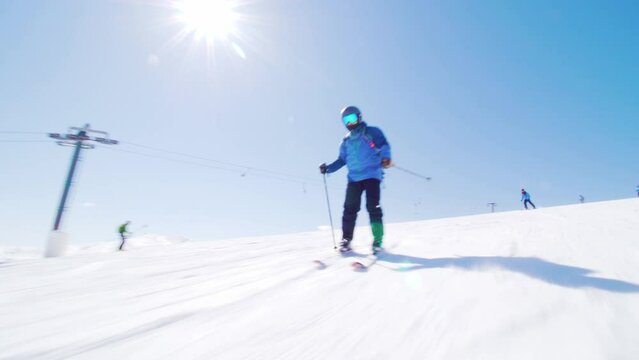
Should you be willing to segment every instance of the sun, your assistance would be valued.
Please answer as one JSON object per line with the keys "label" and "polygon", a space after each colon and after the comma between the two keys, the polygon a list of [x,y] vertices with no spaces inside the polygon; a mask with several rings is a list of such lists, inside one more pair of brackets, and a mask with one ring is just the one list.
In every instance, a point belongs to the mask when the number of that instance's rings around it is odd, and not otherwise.
{"label": "sun", "polygon": [[177,18],[184,26],[183,31],[194,36],[197,41],[204,39],[208,43],[212,43],[217,40],[226,40],[229,36],[237,31],[236,26],[238,15],[236,11],[237,3],[235,0],[182,0],[174,2],[174,6],[178,13]]}
{"label": "sun", "polygon": [[248,46],[251,40],[250,32],[261,19],[252,12],[250,4],[255,0],[154,0],[157,5],[170,10],[171,14],[166,23],[172,30],[176,31],[164,46],[168,48],[176,49],[185,45],[189,45],[189,54],[200,56],[201,52],[190,52],[196,49],[205,49],[208,61],[213,65],[217,62],[216,58],[221,49],[225,53],[235,54],[246,61],[247,54],[244,50],[244,45]]}

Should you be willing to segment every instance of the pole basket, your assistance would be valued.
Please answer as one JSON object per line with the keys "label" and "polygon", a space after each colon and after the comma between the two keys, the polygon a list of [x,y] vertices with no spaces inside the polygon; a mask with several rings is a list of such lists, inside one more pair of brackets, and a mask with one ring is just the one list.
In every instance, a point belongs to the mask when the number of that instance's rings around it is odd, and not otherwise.
{"label": "pole basket", "polygon": [[48,239],[47,246],[45,252],[45,257],[57,257],[64,256],[67,246],[68,241],[68,237],[66,233],[59,231],[54,230],[50,234]]}

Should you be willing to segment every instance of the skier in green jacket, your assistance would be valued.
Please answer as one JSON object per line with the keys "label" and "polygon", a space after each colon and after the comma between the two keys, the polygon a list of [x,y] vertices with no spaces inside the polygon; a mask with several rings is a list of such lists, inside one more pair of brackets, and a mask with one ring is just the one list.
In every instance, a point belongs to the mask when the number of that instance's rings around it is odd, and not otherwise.
{"label": "skier in green jacket", "polygon": [[128,232],[127,228],[130,223],[130,221],[126,221],[125,223],[121,225],[118,229],[119,234],[121,238],[121,244],[119,248],[119,251],[122,251],[127,237],[127,236],[131,234]]}

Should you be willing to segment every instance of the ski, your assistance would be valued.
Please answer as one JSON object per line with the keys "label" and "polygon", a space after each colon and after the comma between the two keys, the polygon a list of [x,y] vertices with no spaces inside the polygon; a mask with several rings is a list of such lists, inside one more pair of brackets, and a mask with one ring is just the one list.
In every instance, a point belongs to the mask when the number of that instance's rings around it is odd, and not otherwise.
{"label": "ski", "polygon": [[361,272],[365,272],[378,261],[378,256],[374,254],[370,254],[365,258],[360,261],[353,261],[351,264],[353,270],[356,271]]}
{"label": "ski", "polygon": [[340,253],[334,253],[321,259],[314,259],[312,262],[316,268],[316,269],[321,270],[322,270],[334,264],[344,257],[344,255]]}
{"label": "ski", "polygon": [[329,264],[326,259],[324,260],[315,259],[313,262],[314,266],[319,270],[322,270],[329,266]]}
{"label": "ski", "polygon": [[342,252],[335,253],[322,259],[314,259],[312,262],[317,270],[322,270],[338,262],[343,258],[358,257],[364,257],[364,255],[351,250],[347,252],[341,253]]}

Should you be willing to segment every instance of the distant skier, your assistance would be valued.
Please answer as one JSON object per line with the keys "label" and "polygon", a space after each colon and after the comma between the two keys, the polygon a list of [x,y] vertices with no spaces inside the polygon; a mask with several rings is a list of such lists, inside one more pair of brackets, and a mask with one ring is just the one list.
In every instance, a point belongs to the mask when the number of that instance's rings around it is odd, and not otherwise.
{"label": "distant skier", "polygon": [[637,185],[636,191],[637,193],[638,198],[639,196],[639,185]]}
{"label": "distant skier", "polygon": [[320,165],[320,172],[323,174],[335,172],[347,164],[348,169],[348,182],[342,220],[342,229],[343,235],[340,244],[340,252],[345,253],[351,250],[350,244],[353,238],[356,219],[361,206],[361,194],[366,191],[366,207],[368,211],[374,240],[372,247],[373,253],[381,252],[384,232],[382,218],[383,214],[380,204],[380,185],[383,175],[383,168],[389,168],[391,164],[390,146],[381,130],[376,127],[369,127],[362,119],[362,114],[356,106],[348,106],[341,111],[342,121],[349,131],[342,141],[338,158],[332,163],[328,165],[324,163]]}
{"label": "distant skier", "polygon": [[585,197],[583,195],[579,195],[579,197],[580,203],[584,203],[585,201]]}
{"label": "distant skier", "polygon": [[128,235],[130,235],[130,234],[127,229],[127,228],[130,223],[130,221],[126,221],[125,223],[121,225],[118,229],[118,232],[121,238],[121,245],[120,243],[119,251],[122,251],[126,241]]}
{"label": "distant skier", "polygon": [[532,209],[536,209],[535,205],[531,202],[530,198],[531,198],[529,193],[524,190],[526,189],[522,189],[521,192],[522,196],[520,201],[523,201],[524,203],[525,209],[528,210],[528,208],[527,204],[529,204],[534,208]]}

